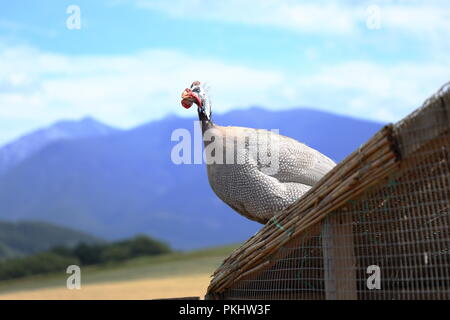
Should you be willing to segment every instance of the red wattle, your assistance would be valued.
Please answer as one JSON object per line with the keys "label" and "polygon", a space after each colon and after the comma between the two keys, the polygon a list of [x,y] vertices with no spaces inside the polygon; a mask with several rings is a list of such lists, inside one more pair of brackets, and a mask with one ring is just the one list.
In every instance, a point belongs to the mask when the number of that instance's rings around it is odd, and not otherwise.
{"label": "red wattle", "polygon": [[182,99],[181,103],[184,108],[188,109],[192,106],[193,102],[189,101],[191,100],[186,99]]}
{"label": "red wattle", "polygon": [[189,99],[194,98],[196,103],[199,107],[202,107],[202,103],[198,96],[192,92],[192,90],[188,88],[186,88],[182,95],[182,97],[189,95],[189,97],[187,98],[183,98],[181,102],[182,106],[186,108],[187,109],[191,107],[193,103],[193,102]]}

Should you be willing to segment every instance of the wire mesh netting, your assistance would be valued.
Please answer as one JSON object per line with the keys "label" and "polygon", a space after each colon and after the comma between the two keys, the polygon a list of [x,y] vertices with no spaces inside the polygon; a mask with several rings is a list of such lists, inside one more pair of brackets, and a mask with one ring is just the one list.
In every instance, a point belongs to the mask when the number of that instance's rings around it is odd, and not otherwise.
{"label": "wire mesh netting", "polygon": [[220,293],[220,297],[226,299],[450,299],[450,158],[449,92],[439,96],[394,126],[394,133],[401,156],[399,167],[363,193],[327,215],[325,219],[316,224],[300,235],[284,244],[275,254],[266,259],[270,262],[267,267],[237,281]]}

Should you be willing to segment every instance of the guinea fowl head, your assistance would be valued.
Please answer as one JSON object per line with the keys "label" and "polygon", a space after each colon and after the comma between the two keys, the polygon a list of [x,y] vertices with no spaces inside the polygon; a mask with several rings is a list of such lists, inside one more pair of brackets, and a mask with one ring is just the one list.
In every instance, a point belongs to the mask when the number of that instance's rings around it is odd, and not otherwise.
{"label": "guinea fowl head", "polygon": [[195,81],[191,84],[190,88],[186,88],[181,95],[182,98],[181,105],[187,109],[191,107],[194,103],[198,106],[198,110],[199,116],[201,120],[211,120],[211,113],[210,102],[208,97],[206,91],[199,81]]}

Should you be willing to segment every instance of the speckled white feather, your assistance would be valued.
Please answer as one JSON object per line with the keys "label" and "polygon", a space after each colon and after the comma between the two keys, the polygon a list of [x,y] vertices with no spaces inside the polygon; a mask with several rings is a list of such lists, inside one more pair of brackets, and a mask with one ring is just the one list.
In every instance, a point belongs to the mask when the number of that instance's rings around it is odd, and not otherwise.
{"label": "speckled white feather", "polygon": [[[225,163],[221,164],[215,163],[207,165],[208,178],[211,186],[218,197],[240,214],[252,220],[264,223],[273,216],[284,209],[297,200],[304,194],[330,170],[336,165],[333,161],[319,152],[293,139],[264,130],[238,127],[224,127],[211,125],[215,129],[216,143],[221,142],[225,160],[226,153],[235,150],[234,162],[230,164]],[[272,147],[279,149],[278,160],[278,171],[271,174],[262,169],[267,163],[261,163],[258,158],[252,153],[248,144],[241,145],[236,142],[243,137],[247,137],[253,135],[258,136],[258,145],[262,144],[271,145],[270,141],[277,140],[277,144]],[[239,153],[237,148],[241,148]]]}

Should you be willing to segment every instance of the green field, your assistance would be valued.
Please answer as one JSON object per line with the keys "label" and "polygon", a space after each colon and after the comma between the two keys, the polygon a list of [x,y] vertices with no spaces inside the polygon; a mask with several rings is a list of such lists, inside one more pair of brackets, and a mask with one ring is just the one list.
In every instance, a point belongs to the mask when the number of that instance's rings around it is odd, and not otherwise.
{"label": "green field", "polygon": [[[119,263],[107,265],[81,267],[81,280],[82,288],[78,294],[70,293],[75,298],[97,298],[101,299],[108,298],[129,298],[125,295],[126,289],[135,292],[142,290],[149,292],[155,289],[155,293],[141,298],[168,297],[168,293],[163,294],[165,284],[170,287],[172,293],[177,293],[176,285],[182,286],[183,279],[190,279],[195,283],[200,281],[202,285],[192,291],[192,295],[202,295],[209,281],[209,276],[220,264],[238,245],[234,245],[188,252],[179,252],[150,257],[142,257]],[[32,298],[53,299],[64,296],[65,291],[75,291],[66,289],[66,280],[68,276],[63,269],[61,273],[38,276],[0,282],[0,299],[4,298],[13,299]],[[144,283],[146,288],[140,288],[133,291],[133,287],[139,286]],[[112,294],[115,287],[122,291],[124,296],[119,292]],[[180,289],[180,294],[188,294],[190,293]],[[111,291],[103,294],[101,288]],[[91,294],[87,295],[81,294],[90,290]],[[162,279],[167,282],[158,281]]]}

